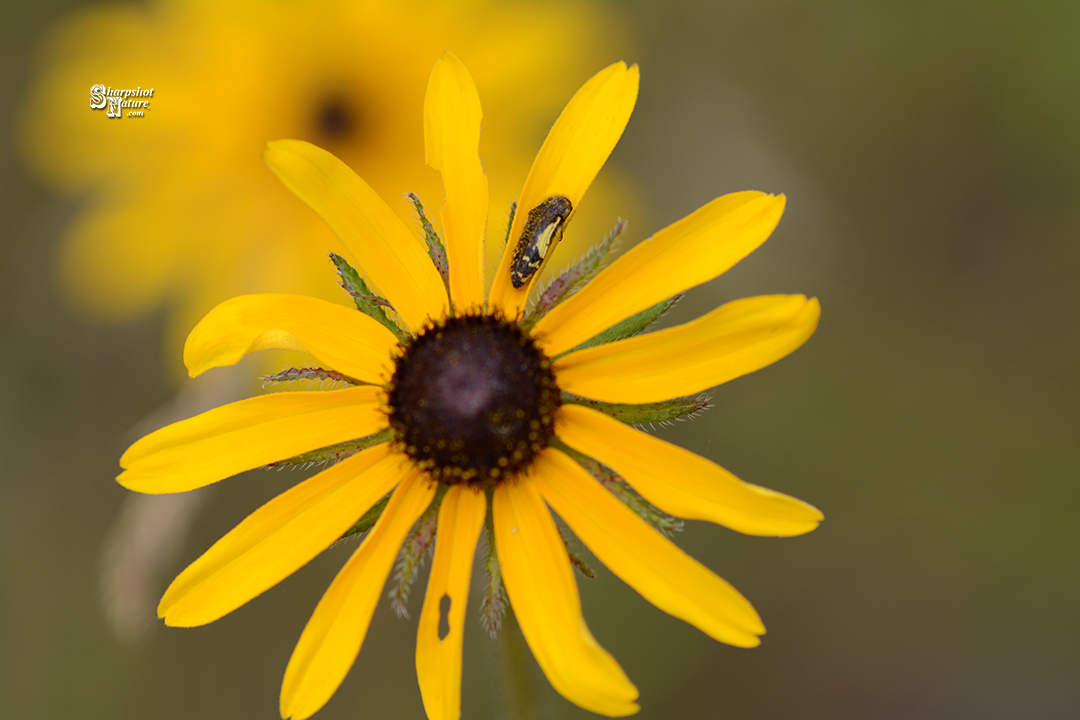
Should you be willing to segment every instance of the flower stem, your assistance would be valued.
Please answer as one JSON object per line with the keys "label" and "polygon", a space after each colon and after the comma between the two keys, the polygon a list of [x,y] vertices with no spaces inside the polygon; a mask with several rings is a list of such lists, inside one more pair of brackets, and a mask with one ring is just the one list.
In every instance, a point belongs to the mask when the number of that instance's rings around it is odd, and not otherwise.
{"label": "flower stem", "polygon": [[498,634],[507,699],[509,720],[540,720],[539,699],[533,670],[529,662],[529,651],[512,610],[504,616],[503,626]]}

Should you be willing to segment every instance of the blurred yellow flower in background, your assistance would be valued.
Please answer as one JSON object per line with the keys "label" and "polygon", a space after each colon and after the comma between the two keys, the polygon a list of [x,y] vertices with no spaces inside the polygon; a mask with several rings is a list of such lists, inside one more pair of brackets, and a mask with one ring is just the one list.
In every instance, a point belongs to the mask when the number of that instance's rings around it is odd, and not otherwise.
{"label": "blurred yellow flower in background", "polygon": [[[328,279],[328,250],[348,254],[330,231],[267,170],[260,157],[266,142],[281,137],[303,138],[326,148],[358,170],[409,224],[417,222],[404,192],[430,198],[442,191],[438,173],[425,168],[422,127],[423,89],[432,63],[451,45],[468,64],[485,96],[489,124],[482,151],[493,178],[524,178],[536,148],[566,96],[611,52],[609,40],[627,34],[600,6],[590,3],[468,1],[394,3],[375,0],[294,2],[161,0],[139,5],[88,6],[56,27],[42,49],[40,75],[21,108],[21,145],[28,165],[57,193],[74,198],[78,209],[60,244],[57,265],[61,289],[75,309],[98,322],[118,322],[166,310],[165,352],[173,380],[181,380],[180,349],[189,329],[223,299],[251,292],[293,292],[342,302],[338,287]],[[102,580],[104,603],[112,626],[121,637],[137,640],[149,626],[159,573],[180,548],[204,494],[190,493],[168,498],[136,498],[124,506],[106,544]],[[148,431],[238,396],[244,377],[223,375],[212,382],[183,388],[174,401],[141,424]],[[155,89],[143,116],[112,119],[89,107],[92,85]],[[610,175],[592,190],[592,209],[575,220],[579,239],[600,237],[610,220],[615,189]],[[491,185],[493,233],[498,231],[520,186]],[[570,239],[552,267],[560,267],[582,249]]]}
{"label": "blurred yellow flower in background", "polygon": [[[86,199],[66,233],[59,255],[60,285],[76,307],[96,321],[128,320],[169,306],[168,350],[177,350],[191,326],[222,299],[253,291],[301,292],[338,300],[334,284],[326,281],[326,250],[343,251],[332,234],[266,170],[259,157],[266,140],[287,136],[316,142],[356,168],[401,216],[414,223],[411,205],[393,200],[409,190],[430,198],[440,189],[438,174],[423,168],[420,119],[424,82],[433,61],[450,45],[468,62],[485,96],[490,129],[484,133],[484,156],[492,178],[522,177],[558,103],[604,52],[603,38],[614,36],[611,20],[590,4],[459,2],[211,2],[207,0],[164,0],[144,6],[100,6],[82,10],[57,29],[45,50],[43,73],[24,105],[23,131],[28,162],[56,191]],[[116,88],[155,88],[145,117],[111,119],[89,109],[88,90],[97,82]],[[493,222],[500,223],[519,187],[492,185]],[[578,219],[582,237],[596,237],[611,213]],[[604,207],[605,188],[600,186],[596,204]],[[568,260],[580,248],[564,249]]]}

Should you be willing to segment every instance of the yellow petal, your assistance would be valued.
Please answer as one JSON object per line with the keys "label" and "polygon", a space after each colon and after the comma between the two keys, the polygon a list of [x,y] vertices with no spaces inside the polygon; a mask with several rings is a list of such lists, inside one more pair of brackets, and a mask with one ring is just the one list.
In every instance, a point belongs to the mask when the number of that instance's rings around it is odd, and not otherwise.
{"label": "yellow petal", "polygon": [[184,360],[192,378],[211,368],[234,364],[248,354],[267,349],[283,349],[307,352],[330,368],[365,382],[380,383],[388,379],[393,369],[391,354],[398,344],[394,335],[377,321],[356,310],[307,296],[282,294],[256,294],[236,297],[219,304],[198,323],[189,335],[184,348]]}
{"label": "yellow petal", "polygon": [[675,327],[572,353],[556,360],[557,384],[566,392],[607,402],[624,403],[648,403],[694,394],[762,368],[784,357],[802,345],[815,331],[820,315],[819,302],[801,295],[774,295],[741,299],[726,304],[694,321]]}
{"label": "yellow petal", "polygon": [[763,243],[778,223],[784,209],[785,197],[748,191],[726,195],[716,199],[631,249],[599,274],[580,291],[556,307],[537,323],[534,332],[541,337],[546,352],[551,356],[559,355],[628,317],[690,288],[719,276]]}
{"label": "yellow petal", "polygon": [[751,604],[729,584],[676,546],[602,487],[579,465],[558,450],[549,449],[538,458],[534,467],[535,482],[544,498],[597,558],[650,602],[670,614],[692,624],[718,641],[742,647],[757,646],[765,629]]}
{"label": "yellow petal", "polygon": [[429,317],[440,318],[446,314],[448,303],[444,286],[422,243],[375,192],[350,168],[329,152],[301,140],[280,140],[269,142],[263,156],[265,162],[290,190],[320,215],[359,263],[361,271],[390,302],[409,328],[418,331]]}
{"label": "yellow petal", "polygon": [[517,482],[500,484],[494,492],[493,507],[496,547],[508,595],[524,636],[537,661],[554,688],[570,701],[590,711],[613,717],[625,716],[637,711],[637,690],[611,655],[598,644],[589,631],[582,616],[579,596],[564,544],[550,514],[536,488],[528,477]]}
{"label": "yellow petal", "polygon": [[159,604],[158,613],[168,625],[190,627],[209,623],[234,610],[290,575],[340,538],[360,517],[397,484],[402,475],[400,458],[391,455],[387,445],[381,444],[361,452],[291,488],[256,510],[183,571],[170,585]]}
{"label": "yellow petal", "polygon": [[424,107],[425,151],[427,164],[442,174],[445,196],[441,216],[449,266],[451,296],[455,307],[459,312],[484,305],[484,239],[489,201],[487,176],[483,173],[478,152],[482,113],[479,97],[473,80],[466,67],[453,53],[446,51],[433,68],[427,88]]}
{"label": "yellow petal", "polygon": [[144,437],[132,445],[121,458],[120,465],[126,470],[116,479],[121,485],[137,492],[153,494],[183,492],[204,486],[238,473],[336,443],[368,436],[385,427],[388,421],[379,401],[381,388],[361,386],[336,391],[279,393],[251,398],[219,407],[189,419],[175,423]]}
{"label": "yellow petal", "polygon": [[280,707],[282,717],[303,720],[317,712],[331,697],[343,680],[359,652],[375,607],[395,558],[406,535],[434,497],[435,485],[413,469],[392,496],[382,516],[334,580],[320,601],[302,634],[286,668],[281,694]]}
{"label": "yellow petal", "polygon": [[689,451],[634,429],[600,412],[578,405],[564,405],[559,409],[556,431],[559,438],[568,445],[608,466],[624,478],[646,499],[663,511],[679,517],[712,521],[745,534],[767,536],[791,536],[805,533],[816,528],[823,516],[816,508],[792,497],[742,481],[718,465]]}
{"label": "yellow petal", "polygon": [[458,720],[460,716],[460,702],[464,621],[476,546],[486,513],[486,498],[484,494],[462,485],[455,485],[448,490],[440,506],[436,544],[422,611],[419,620],[416,654],[416,668],[425,711],[429,720]]}
{"label": "yellow petal", "polygon": [[532,285],[540,277],[540,271],[536,272],[522,288],[516,290],[510,282],[510,267],[516,244],[523,230],[529,211],[548,198],[559,195],[567,198],[575,209],[620,138],[632,112],[638,92],[639,72],[636,65],[627,68],[625,62],[618,62],[599,72],[578,90],[556,121],[534,161],[520,196],[508,244],[492,287],[490,298],[491,307],[500,309],[509,317],[517,317],[524,308]]}

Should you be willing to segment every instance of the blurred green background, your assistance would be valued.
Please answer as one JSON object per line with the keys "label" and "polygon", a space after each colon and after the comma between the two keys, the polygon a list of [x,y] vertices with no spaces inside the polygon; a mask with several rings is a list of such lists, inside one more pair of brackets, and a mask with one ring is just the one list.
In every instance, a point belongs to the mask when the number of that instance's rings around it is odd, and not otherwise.
{"label": "blurred green background", "polygon": [[[612,160],[641,198],[611,211],[629,219],[634,242],[722,193],[751,188],[788,194],[787,214],[771,240],[727,275],[689,294],[668,319],[682,322],[730,298],[775,292],[802,292],[822,298],[822,326],[806,346],[771,368],[716,389],[705,417],[657,432],[714,459],[745,479],[813,502],[827,515],[822,528],[804,537],[771,541],[693,522],[678,542],[743,591],[770,628],[761,648],[745,651],[718,644],[649,605],[605,571],[580,583],[588,624],[641,689],[642,718],[1068,718],[1080,716],[1080,292],[1080,3],[691,3],[618,5],[623,24],[603,38],[611,56],[641,63],[643,84],[635,114]],[[175,393],[162,348],[164,313],[118,325],[93,325],[59,299],[54,277],[58,243],[81,201],[50,194],[26,168],[15,130],[16,114],[41,65],[41,35],[73,6],[54,2],[3,4],[0,14],[0,218],[0,617],[0,718],[274,718],[284,666],[307,617],[350,548],[336,547],[275,589],[211,626],[192,630],[154,628],[138,642],[118,641],[105,619],[98,590],[102,547],[128,493],[112,481],[133,427]],[[418,718],[423,716],[413,668],[415,620],[398,621],[384,602],[349,678],[318,718]],[[237,521],[300,476],[256,472],[219,484],[176,559],[162,571],[161,586]],[[471,612],[465,654],[464,718],[501,716],[498,654]],[[550,694],[551,715],[577,719],[589,715]],[[572,87],[592,73],[562,80]]]}

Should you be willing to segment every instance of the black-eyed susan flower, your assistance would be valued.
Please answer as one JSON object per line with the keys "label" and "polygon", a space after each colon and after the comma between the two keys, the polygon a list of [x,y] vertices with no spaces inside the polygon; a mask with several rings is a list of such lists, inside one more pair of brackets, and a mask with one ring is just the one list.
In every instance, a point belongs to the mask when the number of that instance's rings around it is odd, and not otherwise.
{"label": "black-eyed susan flower", "polygon": [[780,219],[784,198],[749,191],[720,197],[599,269],[596,252],[559,277],[527,312],[527,297],[541,274],[521,259],[534,252],[543,259],[623,132],[636,99],[639,71],[620,62],[598,73],[577,92],[553,126],[525,182],[499,269],[487,293],[482,261],[489,192],[477,151],[482,111],[472,78],[459,60],[448,52],[434,65],[424,103],[426,162],[441,172],[446,196],[441,211],[446,263],[429,226],[426,247],[373,190],[333,154],[302,141],[271,142],[264,156],[269,167],[335,231],[364,271],[364,280],[339,259],[343,279],[363,312],[300,295],[248,295],[221,303],[196,326],[186,342],[184,360],[192,376],[268,348],[304,350],[320,367],[294,368],[275,377],[331,379],[348,385],[340,390],[274,393],[233,403],[159,430],[134,444],[122,458],[121,484],[145,493],[184,492],[261,465],[344,458],[259,508],[180,574],[160,602],[159,613],[170,626],[197,626],[220,618],[282,580],[350,531],[371,528],[317,605],[287,666],[280,699],[283,718],[308,718],[334,694],[360,649],[378,597],[404,543],[407,561],[435,535],[432,567],[419,620],[416,665],[424,705],[430,718],[459,718],[463,628],[474,553],[487,521],[499,576],[527,643],[555,690],[582,707],[612,717],[636,712],[637,689],[585,626],[568,551],[552,511],[615,573],[652,603],[725,644],[754,647],[765,629],[751,605],[730,585],[679,549],[656,526],[665,515],[710,521],[753,535],[795,535],[814,529],[822,515],[795,498],[745,483],[704,458],[637,430],[618,418],[654,418],[699,392],[772,363],[800,346],[816,329],[820,305],[802,295],[757,297],[731,302],[686,325],[638,335],[673,296],[717,276],[764,242]]}
{"label": "black-eyed susan flower", "polygon": [[[268,138],[291,137],[315,142],[363,172],[366,182],[389,198],[409,190],[431,198],[438,190],[438,177],[423,167],[419,119],[423,85],[432,64],[447,46],[457,48],[485,89],[489,117],[500,119],[485,135],[485,160],[494,177],[519,180],[528,169],[538,122],[552,116],[571,88],[558,80],[585,71],[605,52],[612,21],[594,2],[421,0],[405,3],[362,0],[263,1],[155,0],[145,3],[104,3],[80,8],[54,29],[41,51],[42,71],[23,103],[23,144],[30,167],[56,191],[76,197],[80,203],[58,251],[60,286],[78,311],[97,321],[127,320],[167,308],[169,357],[175,357],[192,326],[223,299],[250,292],[293,292],[333,298],[323,262],[327,251],[343,252],[333,234],[262,167],[258,155]],[[114,119],[90,108],[90,87],[98,82],[116,88],[154,88],[145,116]],[[520,188],[500,179],[491,189],[502,207]],[[410,210],[402,205],[398,213],[408,222]]]}

